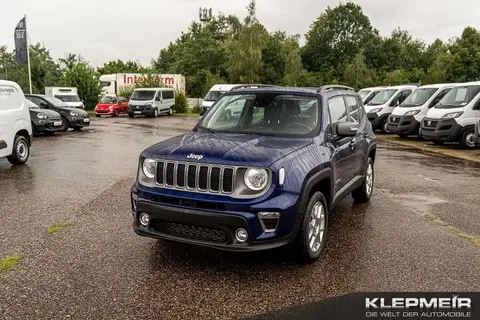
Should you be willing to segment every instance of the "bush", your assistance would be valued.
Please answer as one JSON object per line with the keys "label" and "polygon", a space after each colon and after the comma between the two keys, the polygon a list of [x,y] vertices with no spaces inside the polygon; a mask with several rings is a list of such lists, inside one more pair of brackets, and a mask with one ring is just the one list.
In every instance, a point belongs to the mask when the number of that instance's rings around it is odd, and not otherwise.
{"label": "bush", "polygon": [[134,90],[135,90],[135,86],[131,85],[127,85],[125,86],[121,86],[118,90],[118,96],[123,97],[129,99],[130,99],[131,95],[132,95]]}
{"label": "bush", "polygon": [[188,109],[188,102],[185,94],[180,92],[177,92],[175,99],[174,112],[179,113],[186,113]]}
{"label": "bush", "polygon": [[199,103],[196,103],[194,107],[192,109],[192,113],[197,114],[201,113],[200,112],[200,107]]}

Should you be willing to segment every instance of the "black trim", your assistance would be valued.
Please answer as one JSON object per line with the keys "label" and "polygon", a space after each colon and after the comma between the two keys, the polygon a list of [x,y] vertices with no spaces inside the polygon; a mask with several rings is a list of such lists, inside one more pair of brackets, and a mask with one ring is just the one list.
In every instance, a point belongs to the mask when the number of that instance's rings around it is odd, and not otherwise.
{"label": "black trim", "polygon": [[[291,234],[286,237],[269,241],[255,242],[252,241],[252,235],[247,221],[242,216],[227,214],[221,214],[205,211],[165,206],[147,202],[139,198],[136,207],[136,214],[143,213],[148,213],[152,222],[155,219],[177,223],[191,225],[208,228],[213,228],[224,231],[225,235],[227,239],[227,243],[217,243],[180,237],[158,232],[149,227],[144,227],[139,224],[138,218],[136,215],[132,227],[137,235],[168,240],[197,245],[228,251],[255,251],[266,250],[281,247],[293,242],[294,238]],[[249,240],[245,243],[238,243],[235,239],[234,233],[237,228],[244,228],[249,233]],[[136,188],[132,187],[132,192],[136,191]]]}
{"label": "black trim", "polygon": [[[303,211],[304,212],[309,200],[309,195],[313,187],[321,181],[327,178],[331,179],[330,180],[330,191],[329,200],[327,204],[330,209],[334,195],[334,191],[333,172],[331,168],[325,168],[313,174],[309,177],[307,177],[306,181],[302,187],[301,196],[300,211],[302,214],[297,215],[303,219]],[[298,220],[296,230],[298,226]]]}
{"label": "black trim", "polygon": [[367,117],[369,121],[370,121],[372,125],[372,128],[375,132],[375,130],[382,129],[382,122],[390,116],[390,113],[387,114],[383,114],[380,116],[379,117],[377,113],[367,113]]}
{"label": "black trim", "polygon": [[[446,119],[442,120],[425,118],[422,122],[421,127],[421,134],[425,139],[433,141],[451,141],[455,142],[459,141],[463,130],[465,127],[460,126],[454,119]],[[429,121],[433,121],[437,122],[436,127],[430,127],[426,125]]]}
{"label": "black trim", "polygon": [[5,149],[7,148],[7,144],[4,140],[0,140],[0,149]]}
{"label": "black trim", "polygon": [[[419,130],[420,126],[420,122],[415,119],[414,116],[400,116],[390,115],[388,119],[388,127],[389,131],[396,134],[407,135],[418,135]],[[400,119],[394,122],[393,119]]]}

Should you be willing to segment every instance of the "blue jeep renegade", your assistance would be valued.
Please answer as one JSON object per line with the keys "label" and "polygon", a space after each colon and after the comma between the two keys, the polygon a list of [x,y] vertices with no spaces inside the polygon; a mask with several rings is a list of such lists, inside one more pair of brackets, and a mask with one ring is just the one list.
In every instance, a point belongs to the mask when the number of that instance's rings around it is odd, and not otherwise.
{"label": "blue jeep renegade", "polygon": [[320,257],[326,238],[329,212],[350,193],[357,202],[369,201],[373,188],[376,139],[363,107],[362,100],[355,92],[345,90],[317,91],[312,89],[260,87],[239,89],[222,95],[191,131],[180,136],[163,141],[144,150],[140,156],[136,181],[131,190],[131,200],[134,230],[139,235],[234,251],[247,251],[271,249],[292,244],[306,262],[312,262]]}

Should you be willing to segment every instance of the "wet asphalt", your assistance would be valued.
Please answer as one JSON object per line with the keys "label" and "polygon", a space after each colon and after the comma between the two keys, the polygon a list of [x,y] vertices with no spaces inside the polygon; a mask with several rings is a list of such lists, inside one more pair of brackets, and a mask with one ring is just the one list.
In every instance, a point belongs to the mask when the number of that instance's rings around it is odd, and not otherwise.
{"label": "wet asphalt", "polygon": [[[350,197],[344,200],[331,217],[323,259],[315,264],[301,267],[290,253],[281,251],[249,254],[230,253],[164,242],[135,235],[131,227],[129,188],[134,181],[139,153],[151,144],[185,132],[193,126],[197,119],[186,117],[162,117],[154,119],[120,117],[93,119],[91,126],[81,132],[70,132],[35,139],[31,157],[27,165],[11,168],[6,160],[0,160],[0,259],[19,254],[23,257],[14,269],[0,274],[0,319],[235,319],[264,313],[358,291],[480,291],[480,209],[480,166],[463,161],[418,151],[407,147],[381,142],[377,153],[375,190],[370,204],[355,205]],[[74,224],[51,234],[46,230],[60,222]]]}

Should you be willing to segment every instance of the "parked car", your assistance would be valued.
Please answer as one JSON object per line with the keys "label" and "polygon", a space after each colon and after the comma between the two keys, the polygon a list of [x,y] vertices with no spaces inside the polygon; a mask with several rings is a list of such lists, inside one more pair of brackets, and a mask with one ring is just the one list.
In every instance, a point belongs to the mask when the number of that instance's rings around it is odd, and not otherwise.
{"label": "parked car", "polygon": [[446,141],[459,142],[463,147],[470,148],[475,148],[475,126],[480,119],[480,81],[460,84],[456,86],[441,99],[439,103],[429,110],[422,122],[421,127],[421,134],[424,139],[432,141],[436,144],[442,144]]}
{"label": "parked car", "polygon": [[417,87],[413,85],[403,85],[399,86],[388,87],[378,93],[365,107],[369,121],[371,122],[374,130],[380,130],[385,133],[388,133],[388,118],[394,108],[400,105]]}
{"label": "parked car", "polygon": [[227,92],[240,85],[242,84],[217,84],[212,86],[203,99],[203,100],[200,107],[200,116],[201,116],[207,112],[208,110],[221,95]]}
{"label": "parked car", "polygon": [[46,109],[42,109],[38,106],[26,98],[25,100],[28,106],[29,110],[33,133],[36,134],[42,133],[46,135],[52,135],[56,132],[62,130],[62,117],[58,112],[51,110]]}
{"label": "parked car", "polygon": [[368,104],[377,94],[386,88],[385,86],[378,86],[380,87],[376,87],[364,88],[358,91],[358,93],[362,99],[364,105]]}
{"label": "parked car", "polygon": [[439,102],[456,84],[435,84],[422,86],[414,90],[412,94],[408,96],[406,100],[393,110],[388,120],[388,131],[397,134],[401,137],[406,137],[410,135],[415,135],[420,137],[420,124],[423,119],[429,110]]}
{"label": "parked car", "polygon": [[[376,150],[376,139],[358,94],[348,90],[336,90],[325,92],[292,88],[247,88],[224,93],[211,109],[190,132],[164,141],[147,148],[140,155],[136,182],[131,189],[133,228],[138,235],[175,241],[234,251],[254,251],[294,245],[305,262],[312,262],[319,258],[325,243],[330,211],[350,193],[357,202],[369,202],[374,186],[374,165]],[[240,118],[227,120],[223,115],[226,108],[237,102],[244,103]],[[310,110],[301,111],[299,104],[312,101]]]}
{"label": "parked car", "polygon": [[126,114],[128,111],[128,101],[125,97],[110,96],[106,96],[100,100],[100,101],[94,109],[96,117],[101,117],[101,115],[108,115],[113,117],[117,117],[121,114]]}
{"label": "parked car", "polygon": [[32,141],[32,129],[28,107],[22,90],[18,84],[12,81],[0,80],[0,158],[6,157],[9,162],[14,165],[22,165],[28,161],[30,153],[30,148]]}
{"label": "parked car", "polygon": [[25,97],[32,102],[38,106],[42,109],[52,110],[57,112],[61,115],[62,119],[62,131],[67,131],[70,127],[74,130],[79,130],[90,125],[90,119],[87,111],[77,108],[68,107],[64,102],[56,98],[44,95],[36,94],[26,94]]}
{"label": "parked car", "polygon": [[144,88],[140,89],[135,89],[130,98],[128,105],[128,115],[133,118],[136,115],[145,115],[151,117],[157,117],[161,113],[166,113],[169,115],[173,115],[173,107],[175,103],[175,93],[173,88]]}

